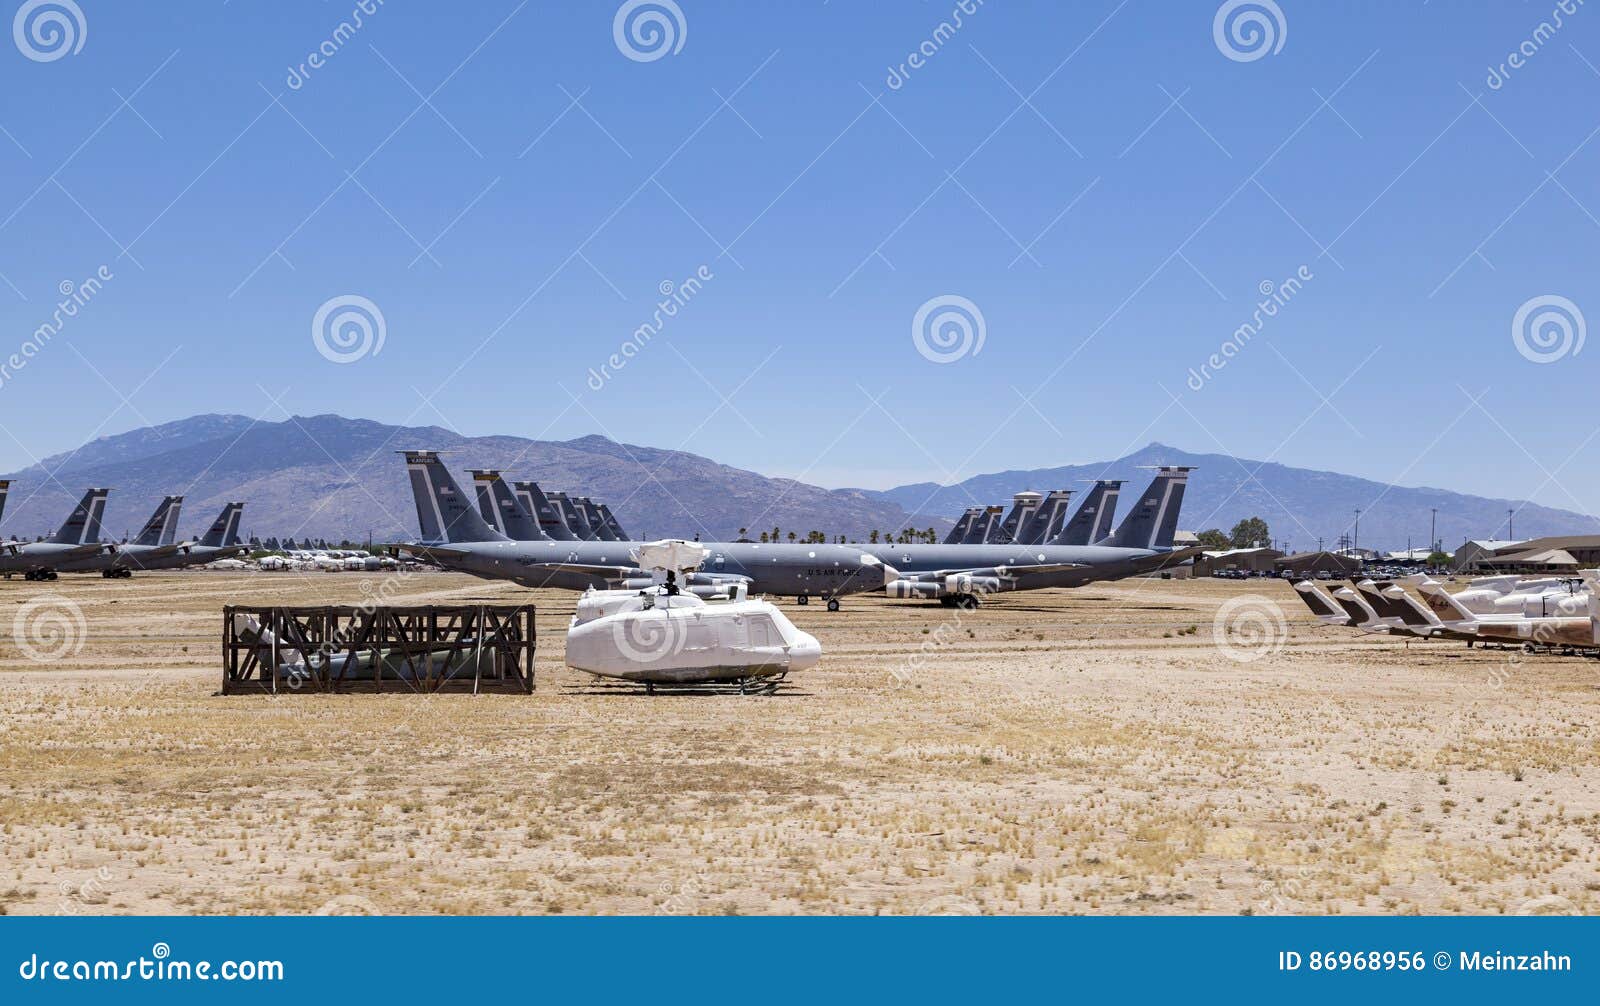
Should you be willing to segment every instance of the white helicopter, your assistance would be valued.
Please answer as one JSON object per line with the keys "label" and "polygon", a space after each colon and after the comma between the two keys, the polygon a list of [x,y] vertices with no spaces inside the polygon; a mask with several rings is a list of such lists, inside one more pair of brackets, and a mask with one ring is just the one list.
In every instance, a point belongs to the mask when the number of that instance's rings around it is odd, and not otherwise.
{"label": "white helicopter", "polygon": [[710,552],[695,542],[666,540],[638,546],[632,553],[638,568],[652,571],[660,582],[643,590],[588,590],[581,596],[567,636],[566,661],[569,667],[594,675],[641,683],[653,694],[656,685],[737,685],[741,693],[752,690],[771,692],[789,672],[811,668],[822,658],[819,640],[797,628],[776,606],[764,600],[748,600],[744,583],[730,585],[714,603],[678,588],[678,576],[698,569]]}

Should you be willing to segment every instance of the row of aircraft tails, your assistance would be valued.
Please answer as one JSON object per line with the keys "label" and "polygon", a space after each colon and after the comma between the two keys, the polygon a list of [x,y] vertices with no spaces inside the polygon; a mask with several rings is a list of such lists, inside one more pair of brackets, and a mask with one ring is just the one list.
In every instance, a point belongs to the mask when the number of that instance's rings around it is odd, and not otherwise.
{"label": "row of aircraft tails", "polygon": [[[8,575],[21,572],[27,580],[54,580],[59,572],[98,572],[109,578],[130,577],[134,570],[174,569],[231,558],[248,550],[238,536],[243,503],[228,502],[202,539],[178,541],[177,529],[183,496],[165,496],[133,542],[109,543],[101,540],[102,520],[110,490],[90,487],[54,535],[38,541],[0,540],[0,573]],[[12,482],[0,479],[0,517]]]}
{"label": "row of aircraft tails", "polygon": [[[1162,467],[1121,524],[1111,528],[1121,482],[1099,481],[1069,520],[1070,491],[1022,495],[1010,516],[997,520],[992,508],[971,510],[943,544],[789,544],[740,541],[704,542],[705,559],[696,569],[683,572],[682,589],[702,598],[731,596],[736,591],[796,598],[801,605],[818,596],[834,611],[848,594],[882,590],[897,598],[934,600],[948,606],[973,607],[984,594],[1086,584],[1158,571],[1193,557],[1199,549],[1174,549],[1173,544],[1190,467]],[[636,590],[657,586],[659,578],[639,564],[639,542],[630,540],[608,508],[587,498],[543,491],[536,482],[507,482],[497,470],[471,469],[475,493],[467,496],[435,450],[403,451],[421,528],[420,540],[393,546],[400,551],[456,571],[533,587]]]}
{"label": "row of aircraft tails", "polygon": [[[1600,650],[1600,570],[1583,570],[1579,578],[1530,578],[1499,576],[1474,579],[1466,589],[1453,594],[1441,583],[1421,573],[1391,581],[1360,580],[1328,591],[1312,581],[1297,582],[1294,587],[1321,623],[1349,627],[1365,632],[1416,638],[1434,638],[1576,650]],[[1421,596],[1420,602],[1406,587],[1413,587]]]}

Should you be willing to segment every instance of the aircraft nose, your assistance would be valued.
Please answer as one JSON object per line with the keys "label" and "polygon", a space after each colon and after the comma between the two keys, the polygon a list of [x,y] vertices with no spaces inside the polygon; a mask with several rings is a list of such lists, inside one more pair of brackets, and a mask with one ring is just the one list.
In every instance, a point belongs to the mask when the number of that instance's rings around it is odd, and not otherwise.
{"label": "aircraft nose", "polygon": [[798,638],[789,648],[789,670],[793,671],[807,669],[814,666],[820,661],[821,653],[820,643],[814,636],[799,630]]}

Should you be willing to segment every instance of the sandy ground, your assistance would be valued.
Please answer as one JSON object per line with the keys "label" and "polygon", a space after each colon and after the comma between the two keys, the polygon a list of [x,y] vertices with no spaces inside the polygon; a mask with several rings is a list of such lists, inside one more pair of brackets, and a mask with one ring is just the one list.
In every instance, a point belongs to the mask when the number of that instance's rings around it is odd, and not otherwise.
{"label": "sandy ground", "polygon": [[[541,591],[537,695],[219,697],[221,604],[225,602],[358,603],[369,574],[230,574],[191,572],[113,581],[79,575],[50,584],[0,581],[0,910],[10,913],[1487,913],[1600,911],[1599,662],[1370,638],[1315,624],[1284,582],[1150,581],[996,597],[975,614],[874,597],[848,599],[841,613],[781,603],[827,650],[822,664],[772,696],[641,696],[596,687],[562,665],[562,638],[574,595]],[[401,600],[527,599],[529,592],[449,574],[410,577]],[[26,657],[13,636],[18,618],[37,630],[64,612],[65,655],[47,663]],[[1234,629],[1232,655],[1213,638],[1218,611]]]}

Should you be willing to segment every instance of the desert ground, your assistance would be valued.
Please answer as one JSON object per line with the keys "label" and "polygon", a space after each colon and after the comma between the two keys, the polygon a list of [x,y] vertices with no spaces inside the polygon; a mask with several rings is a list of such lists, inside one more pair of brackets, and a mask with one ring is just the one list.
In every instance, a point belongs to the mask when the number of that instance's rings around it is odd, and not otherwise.
{"label": "desert ground", "polygon": [[[540,607],[537,694],[218,696],[223,603],[360,604],[358,585],[379,574],[182,573],[0,585],[0,910],[11,914],[170,913],[1196,913],[1255,914],[1600,912],[1600,661],[1374,638],[1316,624],[1284,581],[1151,580],[995,597],[974,613],[874,596],[848,598],[841,613],[781,600],[785,612],[824,643],[824,661],[771,696],[645,694],[602,686],[563,665],[561,643],[575,597],[437,573],[409,577],[396,603],[531,600]],[[40,661],[21,652],[14,629],[64,611],[59,659]],[[1217,614],[1240,632],[1214,638]]]}

